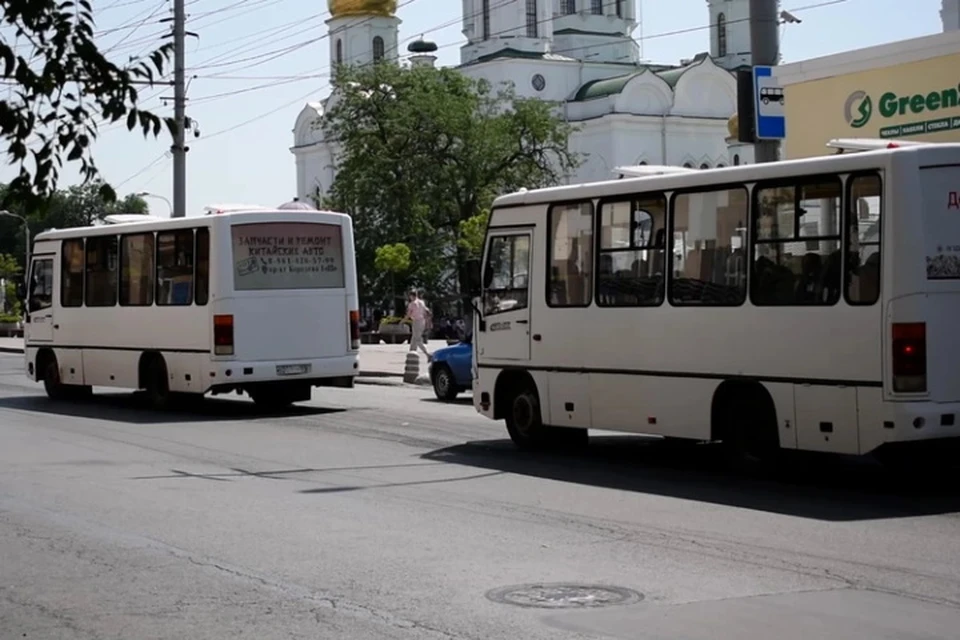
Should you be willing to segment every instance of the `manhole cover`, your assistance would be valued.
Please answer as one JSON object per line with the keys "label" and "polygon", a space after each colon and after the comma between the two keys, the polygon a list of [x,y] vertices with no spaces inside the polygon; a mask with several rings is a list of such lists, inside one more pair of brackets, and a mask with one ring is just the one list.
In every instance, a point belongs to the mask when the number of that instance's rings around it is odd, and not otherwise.
{"label": "manhole cover", "polygon": [[499,588],[487,592],[486,597],[492,601],[515,606],[557,609],[562,608],[582,608],[632,604],[644,599],[642,594],[627,588],[611,586],[563,584],[530,584]]}

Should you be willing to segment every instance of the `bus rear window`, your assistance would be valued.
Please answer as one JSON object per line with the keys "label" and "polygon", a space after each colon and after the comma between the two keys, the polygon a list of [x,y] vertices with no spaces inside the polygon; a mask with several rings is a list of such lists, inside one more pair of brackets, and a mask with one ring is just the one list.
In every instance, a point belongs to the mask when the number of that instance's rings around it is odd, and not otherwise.
{"label": "bus rear window", "polygon": [[238,224],[231,227],[234,271],[234,290],[241,291],[344,288],[345,284],[342,252],[341,229],[340,225],[294,222]]}

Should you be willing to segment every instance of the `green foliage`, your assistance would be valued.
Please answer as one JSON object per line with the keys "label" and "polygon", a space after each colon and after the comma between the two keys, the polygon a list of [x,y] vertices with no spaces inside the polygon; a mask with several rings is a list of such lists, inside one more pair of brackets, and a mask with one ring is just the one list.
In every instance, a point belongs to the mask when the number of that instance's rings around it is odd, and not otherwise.
{"label": "green foliage", "polygon": [[518,98],[510,87],[494,92],[488,84],[465,77],[458,69],[408,68],[382,64],[372,66],[339,68],[335,83],[335,96],[321,125],[327,139],[339,141],[338,173],[323,206],[352,214],[356,233],[358,269],[362,291],[369,297],[385,296],[393,285],[377,265],[377,248],[401,242],[411,250],[405,284],[416,283],[437,295],[456,293],[460,288],[457,276],[460,265],[482,245],[481,219],[499,193],[556,184],[579,165],[580,158],[566,148],[572,128],[555,115],[555,104]]}
{"label": "green foliage", "polygon": [[22,314],[20,302],[18,298],[17,283],[15,279],[22,271],[17,259],[13,256],[5,254],[0,254],[0,280],[4,280],[4,301],[3,308],[0,308],[0,323],[18,322],[21,318]]}
{"label": "green foliage", "polygon": [[380,325],[384,325],[403,324],[412,325],[412,320],[408,319],[401,318],[400,316],[395,316],[392,315],[388,316],[384,316],[380,321]]}
{"label": "green foliage", "polygon": [[484,210],[479,213],[469,218],[459,221],[459,232],[458,245],[467,259],[479,259],[482,255],[487,225],[489,220],[489,210]]}
{"label": "green foliage", "polygon": [[382,246],[376,249],[375,262],[375,267],[378,271],[382,271],[394,274],[398,274],[407,271],[410,267],[410,262],[411,254],[410,249],[405,243],[396,243]]}
{"label": "green foliage", "polygon": [[[61,191],[56,191],[45,200],[41,209],[30,211],[24,207],[14,204],[8,208],[12,212],[28,218],[32,238],[43,231],[52,228],[66,228],[89,225],[107,215],[114,213],[149,213],[149,207],[144,199],[131,193],[119,201],[107,202],[101,196],[100,181],[96,179],[84,185],[73,186]],[[21,267],[25,256],[25,238],[22,222],[14,218],[0,217],[0,253],[12,254]],[[0,185],[0,201],[8,194],[7,185]]]}
{"label": "green foliage", "polygon": [[[45,200],[55,192],[63,162],[79,162],[85,185],[94,182],[100,174],[92,158],[92,145],[98,134],[98,119],[110,124],[123,119],[128,130],[141,129],[144,135],[159,135],[164,123],[158,116],[138,108],[137,85],[150,86],[160,81],[165,64],[173,50],[172,43],[167,43],[130,67],[122,68],[106,59],[95,43],[92,9],[89,0],[3,0],[1,22],[9,27],[0,40],[0,61],[3,79],[16,87],[0,105],[0,132],[7,146],[8,161],[19,167],[19,173],[8,186],[0,203],[2,209],[17,204],[31,211],[43,207]],[[116,193],[106,182],[97,181],[97,195],[105,202],[116,201]],[[174,131],[174,120],[166,119],[168,131]]]}

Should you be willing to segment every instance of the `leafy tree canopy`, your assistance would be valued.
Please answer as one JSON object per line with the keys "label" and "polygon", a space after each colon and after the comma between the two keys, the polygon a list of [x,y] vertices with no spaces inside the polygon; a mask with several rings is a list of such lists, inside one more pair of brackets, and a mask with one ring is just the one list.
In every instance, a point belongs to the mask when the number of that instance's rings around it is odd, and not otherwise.
{"label": "leafy tree canopy", "polygon": [[[30,213],[20,203],[10,205],[9,210],[26,218],[29,222],[31,238],[45,230],[53,228],[66,228],[90,225],[108,215],[116,213],[149,213],[148,203],[141,197],[134,194],[128,194],[122,199],[110,201],[105,200],[102,194],[102,183],[96,179],[84,185],[72,186],[64,190],[56,191],[46,199],[43,210]],[[0,217],[0,254],[11,254],[22,268],[25,255],[25,236],[23,232],[23,223],[15,218]],[[0,185],[0,202],[7,197],[8,185]]]}
{"label": "leafy tree canopy", "polygon": [[488,208],[497,195],[524,187],[533,188],[557,184],[581,163],[579,157],[567,149],[572,128],[555,114],[555,105],[540,100],[518,98],[510,86],[495,91],[488,83],[468,78],[455,69],[407,68],[386,64],[338,69],[334,94],[322,123],[326,139],[338,142],[337,176],[323,205],[352,214],[356,230],[358,267],[364,293],[376,296],[389,286],[382,271],[376,267],[376,248],[401,242],[410,248],[410,265],[404,286],[420,285],[434,295],[454,294],[460,290],[457,274],[463,261],[480,253]]}
{"label": "leafy tree canopy", "polygon": [[[98,120],[111,124],[124,118],[129,131],[139,127],[145,135],[161,133],[163,122],[158,116],[138,108],[137,85],[152,86],[163,73],[163,67],[173,50],[172,43],[167,43],[130,67],[120,67],[107,59],[94,42],[94,22],[90,0],[3,0],[1,24],[9,27],[0,38],[0,66],[5,84],[14,85],[9,98],[0,103],[0,132],[7,148],[8,162],[19,167],[19,174],[6,186],[0,208],[9,208],[17,203],[30,212],[44,207],[56,189],[63,162],[78,162],[85,183],[91,183],[100,176],[90,151],[98,131]],[[109,184],[96,182],[102,201],[113,202],[117,196]],[[166,119],[167,129],[173,132],[174,122]]]}

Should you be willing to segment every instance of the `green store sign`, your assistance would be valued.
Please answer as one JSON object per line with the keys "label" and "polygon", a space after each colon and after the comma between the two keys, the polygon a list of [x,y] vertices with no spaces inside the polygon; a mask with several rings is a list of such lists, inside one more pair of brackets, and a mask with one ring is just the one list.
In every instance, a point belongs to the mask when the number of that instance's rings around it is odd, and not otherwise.
{"label": "green store sign", "polygon": [[[883,93],[876,101],[872,96],[861,90],[854,91],[848,97],[844,105],[844,117],[849,126],[855,129],[863,128],[877,117],[885,119],[907,116],[939,115],[942,110],[960,108],[960,85],[936,91],[907,95],[901,95],[891,91]],[[880,128],[880,138],[891,138],[918,135],[960,129],[960,117],[942,117],[920,120],[906,124]]]}

